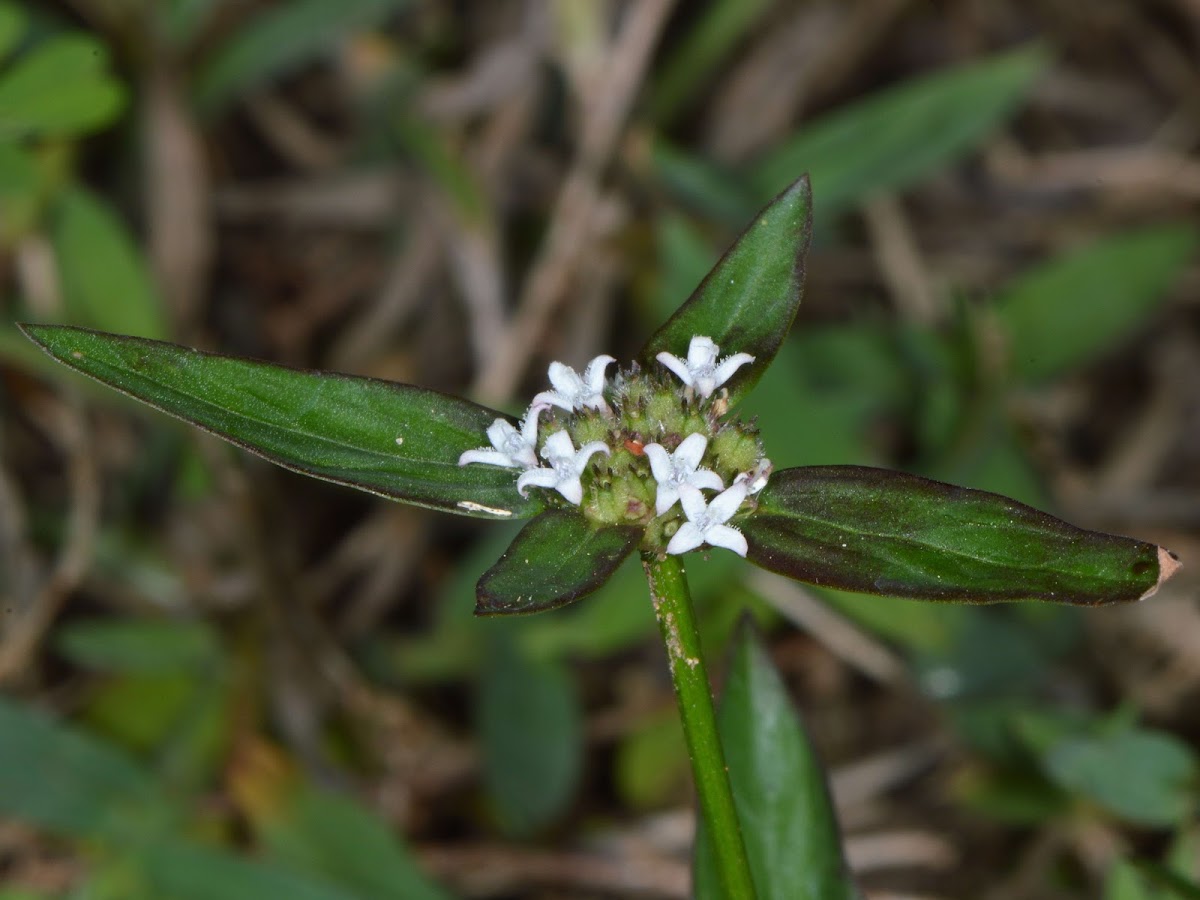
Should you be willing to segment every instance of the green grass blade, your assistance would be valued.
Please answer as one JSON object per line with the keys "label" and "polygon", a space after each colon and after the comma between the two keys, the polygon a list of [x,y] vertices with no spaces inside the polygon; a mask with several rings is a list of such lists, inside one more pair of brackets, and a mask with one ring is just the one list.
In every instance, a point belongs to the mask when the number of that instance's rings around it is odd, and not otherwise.
{"label": "green grass blade", "polygon": [[301,370],[256,361],[207,353],[171,344],[63,326],[25,325],[23,331],[57,360],[126,394],[221,437],[293,471],[420,506],[493,519],[531,516],[540,509],[536,500],[522,498],[516,489],[516,470],[483,465],[458,466],[461,452],[487,444],[486,429],[499,414],[467,401],[417,387],[368,378]]}
{"label": "green grass blade", "polygon": [[760,508],[741,524],[749,544],[749,559],[762,567],[820,586],[890,596],[983,603],[1034,599],[1068,604],[1095,605],[1146,598],[1180,566],[1173,554],[1150,543],[1081,529],[1001,495],[958,487],[899,472],[856,466],[794,468],[775,474],[760,496]]}

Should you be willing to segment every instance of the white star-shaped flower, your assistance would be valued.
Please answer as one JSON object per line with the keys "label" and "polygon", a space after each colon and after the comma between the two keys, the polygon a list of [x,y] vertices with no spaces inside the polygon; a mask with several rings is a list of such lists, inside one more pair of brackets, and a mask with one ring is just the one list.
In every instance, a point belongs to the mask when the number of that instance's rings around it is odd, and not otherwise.
{"label": "white star-shaped flower", "polygon": [[602,355],[591,360],[581,376],[570,367],[557,361],[550,364],[548,375],[554,390],[541,392],[533,398],[534,408],[546,408],[553,405],[570,412],[583,408],[593,408],[608,412],[609,408],[604,398],[605,370],[616,359],[612,356]]}
{"label": "white star-shaped flower", "polygon": [[651,469],[657,484],[656,515],[661,515],[670,510],[679,498],[681,488],[686,485],[699,489],[721,490],[725,487],[722,479],[712,470],[698,468],[707,445],[707,437],[699,432],[689,435],[672,454],[656,442],[644,446],[644,452],[650,462]]}
{"label": "white star-shaped flower", "polygon": [[666,352],[660,352],[655,358],[679,377],[687,387],[691,388],[703,398],[707,398],[742,366],[756,358],[748,353],[737,353],[717,363],[719,348],[708,336],[694,336],[690,342],[686,361]]}
{"label": "white star-shaped flower", "polygon": [[519,430],[505,419],[496,419],[486,432],[493,447],[464,451],[458,461],[459,466],[476,463],[513,468],[532,468],[537,466],[536,442],[540,409],[532,406],[527,412]]}
{"label": "white star-shaped flower", "polygon": [[517,483],[518,489],[522,496],[527,496],[526,489],[530,486],[549,488],[557,491],[572,504],[579,505],[583,497],[583,490],[580,476],[592,455],[600,451],[609,456],[611,450],[601,441],[590,442],[576,451],[570,436],[564,429],[547,437],[540,454],[549,463],[548,467],[529,469],[520,476]]}
{"label": "white star-shaped flower", "polygon": [[713,498],[707,505],[699,489],[686,485],[681,488],[680,500],[687,519],[671,539],[665,551],[669,554],[681,554],[697,548],[704,544],[729,549],[745,557],[749,548],[744,535],[734,527],[725,524],[737,511],[748,494],[746,482],[740,480]]}

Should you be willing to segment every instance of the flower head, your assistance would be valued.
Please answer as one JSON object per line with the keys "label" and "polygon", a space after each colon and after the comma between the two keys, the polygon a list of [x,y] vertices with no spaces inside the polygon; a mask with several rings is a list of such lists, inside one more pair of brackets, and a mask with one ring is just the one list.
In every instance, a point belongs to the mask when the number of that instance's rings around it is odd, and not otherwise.
{"label": "flower head", "polygon": [[717,363],[719,348],[708,336],[694,336],[690,342],[686,361],[666,352],[660,352],[655,358],[677,375],[687,387],[691,388],[703,398],[707,398],[742,366],[756,358],[748,353],[737,353]]}
{"label": "flower head", "polygon": [[498,418],[488,428],[486,433],[493,447],[466,451],[460,455],[458,463],[462,467],[472,462],[512,468],[532,468],[537,466],[536,442],[540,409],[535,406],[528,410],[519,430],[506,420]]}
{"label": "flower head", "polygon": [[522,496],[527,496],[526,489],[530,486],[549,488],[557,491],[572,504],[579,505],[583,498],[581,475],[590,457],[599,451],[609,456],[611,451],[603,442],[595,441],[588,443],[576,451],[570,436],[564,429],[549,436],[542,447],[541,456],[549,463],[548,467],[529,469],[520,476],[517,483],[518,489]]}
{"label": "flower head", "polygon": [[608,413],[609,407],[603,396],[606,369],[616,359],[606,354],[595,358],[587,365],[582,376],[570,367],[558,362],[552,362],[547,373],[554,390],[538,393],[533,400],[533,408],[543,409],[553,405],[570,412],[586,408],[598,409]]}
{"label": "flower head", "polygon": [[700,489],[685,484],[680,491],[680,500],[687,519],[670,540],[666,549],[667,554],[681,554],[706,544],[731,550],[745,558],[748,550],[746,539],[736,528],[725,524],[737,511],[748,494],[746,481],[738,481],[706,504]]}
{"label": "flower head", "polygon": [[644,447],[644,453],[649,460],[652,472],[657,484],[656,505],[656,515],[661,515],[670,510],[679,498],[681,487],[689,486],[699,489],[721,490],[725,487],[722,479],[714,471],[698,468],[707,445],[707,437],[699,432],[689,435],[672,454],[655,442]]}

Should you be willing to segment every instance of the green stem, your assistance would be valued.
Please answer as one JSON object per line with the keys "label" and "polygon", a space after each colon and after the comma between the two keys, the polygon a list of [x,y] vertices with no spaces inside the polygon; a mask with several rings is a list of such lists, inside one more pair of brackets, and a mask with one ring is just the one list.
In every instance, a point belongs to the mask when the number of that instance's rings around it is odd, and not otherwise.
{"label": "green stem", "polygon": [[756,895],[717,729],[714,707],[690,595],[682,562],[675,556],[658,557],[653,554],[643,554],[643,561],[658,622],[666,649],[702,815],[715,849],[715,863],[724,890],[723,895],[731,900],[754,900]]}

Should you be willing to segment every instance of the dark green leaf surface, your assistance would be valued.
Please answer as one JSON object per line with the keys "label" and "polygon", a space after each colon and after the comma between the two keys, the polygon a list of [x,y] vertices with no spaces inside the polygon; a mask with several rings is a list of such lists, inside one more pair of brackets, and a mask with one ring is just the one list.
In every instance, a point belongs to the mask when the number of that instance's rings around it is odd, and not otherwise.
{"label": "dark green leaf surface", "polygon": [[553,510],[544,513],[527,524],[502,556],[480,579],[477,586],[476,615],[498,615],[531,613],[562,606],[594,591],[606,581],[635,548],[642,530],[628,525],[595,530],[579,513],[567,510]]}
{"label": "dark green leaf surface", "polygon": [[753,179],[761,197],[769,196],[799,171],[809,171],[815,186],[822,220],[879,192],[902,189],[969,151],[1018,108],[1039,74],[1047,67],[1047,55],[1035,45],[944,71],[895,87],[804,126],[796,139],[785,142],[756,165]]}
{"label": "dark green leaf surface", "polygon": [[527,837],[554,822],[565,810],[574,797],[582,767],[584,744],[582,712],[573,676],[560,661],[536,660],[523,653],[511,634],[502,633],[489,649],[478,687],[478,730],[482,738],[484,781],[501,830],[513,838]]}
{"label": "dark green leaf surface", "polygon": [[[814,752],[785,687],[766,652],[750,627],[744,627],[737,641],[734,658],[718,711],[718,723],[743,836],[760,900],[851,900],[859,895],[850,878],[841,850],[840,833],[825,781],[822,765]],[[697,838],[695,857],[695,896],[700,900],[721,900],[709,835],[701,828]]]}
{"label": "dark green leaf surface", "polygon": [[790,328],[802,298],[805,274],[805,262],[812,231],[811,191],[807,176],[802,176],[762,211],[689,298],[651,338],[640,355],[645,368],[662,369],[654,357],[663,350],[684,359],[692,336],[709,336],[719,347],[723,357],[743,351],[755,355],[755,361],[739,369],[727,385],[732,403],[742,398],[766,371]]}
{"label": "dark green leaf surface", "polygon": [[1195,255],[1200,236],[1192,225],[1157,226],[1111,237],[1039,267],[1011,284],[996,300],[995,313],[1008,338],[1010,363],[1014,374],[1031,381],[1057,376],[1088,362],[1134,332],[1142,320],[1163,300],[1166,290]]}
{"label": "dark green leaf surface", "polygon": [[890,470],[848,466],[789,469],[775,474],[760,496],[760,508],[740,524],[749,542],[749,558],[760,566],[812,584],[882,595],[983,603],[1032,599],[1088,605],[1142,599],[1179,567],[1172,554],[1150,543],[1082,529],[1000,495],[958,487]]}
{"label": "dark green leaf surface", "polygon": [[172,344],[101,333],[74,327],[23,325],[24,332],[59,361],[152,406],[198,426],[292,470],[394,499],[456,513],[491,518],[527,517],[538,511],[537,501],[519,497],[514,470],[482,465],[457,466],[461,452],[487,444],[486,429],[499,414],[467,401],[417,387],[367,378],[293,369],[252,360],[210,354]]}

